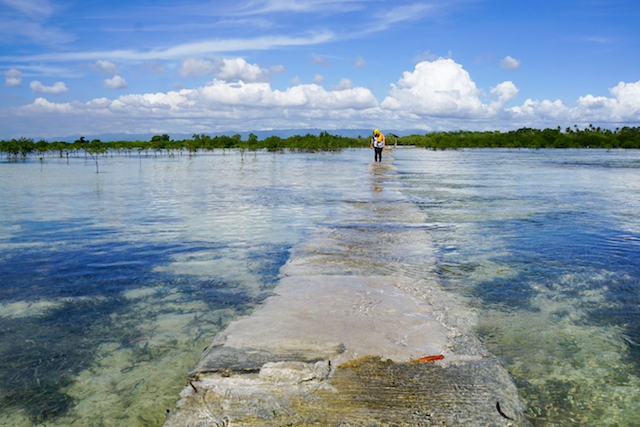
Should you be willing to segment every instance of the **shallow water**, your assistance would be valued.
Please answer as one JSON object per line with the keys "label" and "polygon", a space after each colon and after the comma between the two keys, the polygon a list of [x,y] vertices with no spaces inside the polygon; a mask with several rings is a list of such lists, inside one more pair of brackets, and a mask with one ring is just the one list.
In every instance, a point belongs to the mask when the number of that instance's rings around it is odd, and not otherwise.
{"label": "shallow water", "polygon": [[640,424],[640,411],[634,402],[640,401],[640,285],[640,219],[637,214],[640,203],[640,153],[632,151],[564,150],[487,150],[432,152],[399,150],[395,160],[407,188],[406,193],[433,221],[449,225],[431,233],[438,250],[437,269],[444,288],[462,297],[473,309],[469,314],[475,330],[488,349],[499,357],[513,376],[527,402],[534,425],[557,425],[630,426]]}
{"label": "shallow water", "polygon": [[[393,153],[396,172],[382,176],[367,170],[371,154],[368,149],[326,154],[200,154],[196,156],[117,156],[100,159],[100,175],[92,162],[79,158],[10,163],[0,162],[0,337],[0,425],[71,425],[160,425],[202,351],[228,322],[259,307],[278,281],[280,271],[295,247],[296,259],[327,248],[320,245],[322,233],[340,233],[333,261],[319,266],[307,261],[304,271],[352,270],[387,275],[392,274],[431,285],[433,293],[444,292],[450,317],[474,332],[514,376],[535,425],[638,425],[640,414],[636,408],[640,352],[639,282],[640,202],[640,154],[633,151],[476,150],[439,152],[400,148]],[[386,215],[403,215],[395,201],[416,205],[422,213],[398,224],[372,221],[365,226],[357,215],[359,203],[374,203]],[[399,230],[407,230],[383,253],[371,254],[363,244],[368,234]]]}
{"label": "shallow water", "polygon": [[[42,165],[36,161],[0,164],[0,181],[2,194],[0,244],[0,424],[23,425],[44,421],[48,425],[160,425],[201,352],[231,319],[250,312],[264,300],[277,279],[279,268],[288,260],[290,248],[343,199],[356,196],[349,170],[364,170],[352,156],[262,154],[245,158],[228,153],[190,157],[117,156],[100,159],[100,173],[96,175],[94,164],[81,158],[63,159],[47,157]],[[346,182],[349,196],[344,196]]]}

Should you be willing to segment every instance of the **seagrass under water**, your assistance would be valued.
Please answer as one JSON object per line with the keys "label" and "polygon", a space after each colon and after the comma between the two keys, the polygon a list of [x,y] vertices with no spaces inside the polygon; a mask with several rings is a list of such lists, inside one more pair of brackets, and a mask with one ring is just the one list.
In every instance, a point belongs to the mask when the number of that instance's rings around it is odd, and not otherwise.
{"label": "seagrass under water", "polygon": [[[445,365],[455,353],[482,357],[492,369],[503,366],[513,378],[526,405],[526,418],[536,426],[559,425],[632,426],[640,424],[639,399],[639,243],[640,157],[635,151],[573,150],[493,150],[433,151],[401,148],[393,152],[395,170],[367,170],[372,154],[368,149],[326,154],[266,154],[243,156],[231,152],[190,156],[115,156],[102,159],[99,175],[92,162],[79,158],[0,163],[0,425],[161,425],[181,390],[192,390],[187,377],[212,339],[235,319],[270,303],[274,287],[300,276],[335,279],[337,288],[374,289],[401,289],[389,299],[364,299],[347,326],[385,317],[382,302],[404,306],[411,300],[430,307],[428,318],[461,333],[452,347],[440,347],[450,358],[427,364],[349,355],[346,341],[330,349],[346,359],[339,370],[335,365],[274,365],[262,372],[265,379],[307,378],[302,387],[327,376],[340,391],[335,407],[356,408],[362,422],[425,424],[450,420],[434,409],[434,401],[454,394],[469,395],[464,372],[445,371]],[[329,421],[344,422],[348,413],[321,406]],[[397,388],[400,383],[406,391],[394,402],[378,391]],[[503,413],[514,418],[518,408],[500,400]],[[492,402],[485,415],[507,421]],[[419,408],[407,418],[402,401]],[[496,385],[503,378],[492,373],[483,381]],[[372,278],[370,284],[346,280],[356,276]],[[432,383],[440,371],[451,382]],[[407,334],[406,342],[418,343],[420,335]],[[313,410],[299,412],[311,424]],[[243,353],[231,351],[228,364]]]}
{"label": "seagrass under water", "polygon": [[[293,248],[292,256],[281,270],[281,279],[264,306],[250,316],[233,322],[219,334],[191,373],[192,382],[184,389],[165,426],[208,425],[267,426],[463,425],[474,426],[529,425],[524,416],[525,407],[512,380],[499,363],[446,308],[445,299],[433,277],[434,253],[424,214],[395,189],[385,187],[397,179],[391,153],[386,151],[383,164],[369,166],[370,195],[348,204],[337,218],[328,218],[313,234]],[[418,361],[428,355],[444,355],[442,361]],[[510,417],[498,411],[498,401]]]}

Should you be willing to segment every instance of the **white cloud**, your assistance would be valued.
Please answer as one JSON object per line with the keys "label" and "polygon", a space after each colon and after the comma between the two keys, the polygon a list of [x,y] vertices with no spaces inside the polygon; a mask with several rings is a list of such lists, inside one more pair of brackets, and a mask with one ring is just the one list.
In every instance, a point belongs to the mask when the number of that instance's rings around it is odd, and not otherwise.
{"label": "white cloud", "polygon": [[268,70],[262,69],[257,64],[248,64],[243,58],[236,58],[234,59],[224,59],[219,71],[216,74],[217,78],[228,81],[259,82],[265,82],[270,81],[270,75]]}
{"label": "white cloud", "polygon": [[6,79],[5,84],[5,86],[12,87],[21,87],[22,85],[22,72],[16,69],[10,69],[4,72],[4,74]]}
{"label": "white cloud", "polygon": [[621,82],[614,88],[610,89],[610,93],[614,96],[621,105],[625,105],[629,110],[640,110],[640,81],[635,83],[627,83]]}
{"label": "white cloud", "polygon": [[397,84],[392,84],[389,91],[390,95],[380,104],[384,108],[424,116],[451,117],[465,118],[484,116],[485,109],[479,98],[481,92],[464,69],[452,60],[442,58],[432,62],[426,61],[416,64],[414,72],[404,72],[402,77]]}
{"label": "white cloud", "polygon": [[85,74],[79,71],[81,67],[75,67],[71,66],[67,67],[62,67],[50,66],[46,64],[32,64],[28,65],[20,66],[21,71],[30,75],[55,76],[58,78],[69,78],[76,79],[85,77]]}
{"label": "white cloud", "polygon": [[491,109],[496,112],[501,109],[512,99],[518,96],[519,91],[514,84],[510,81],[506,81],[497,85],[497,86],[491,89],[490,93],[494,95],[498,96],[498,100],[490,105]]}
{"label": "white cloud", "polygon": [[[282,47],[315,45],[325,43],[333,39],[334,35],[328,31],[319,33],[313,33],[306,37],[268,36],[250,39],[220,39],[184,44],[161,50],[154,49],[145,51],[129,50],[70,52],[60,52],[20,56],[5,55],[0,57],[0,61],[28,62],[47,61],[51,62],[82,61],[100,59],[141,61],[171,59],[208,54],[212,52],[235,52],[247,50],[268,50]],[[51,34],[46,37],[53,37]]]}
{"label": "white cloud", "polygon": [[302,81],[302,80],[297,74],[295,77],[290,80],[289,79],[289,83],[296,85],[300,84]]}
{"label": "white cloud", "polygon": [[297,107],[323,110],[328,109],[341,109],[352,108],[361,109],[376,106],[377,102],[370,90],[363,88],[353,88],[337,92],[327,91],[323,88],[315,84],[307,85],[300,85],[289,88],[285,91],[273,90],[268,83],[230,83],[215,79],[210,85],[190,93],[189,99],[197,99],[208,104],[237,105],[251,109],[257,107]]}
{"label": "white cloud", "polygon": [[[560,101],[526,99],[521,105],[507,107],[518,95],[519,89],[510,81],[500,82],[485,92],[477,87],[468,72],[452,60],[441,58],[435,61],[416,64],[414,70],[405,72],[396,84],[390,85],[389,94],[379,105],[370,89],[356,86],[347,78],[328,90],[317,84],[300,84],[301,79],[295,77],[294,84],[285,90],[274,90],[267,81],[257,81],[266,75],[266,70],[242,60],[222,60],[214,75],[225,69],[227,80],[216,77],[205,86],[193,89],[176,86],[178,90],[165,93],[128,94],[113,99],[99,98],[86,102],[54,103],[41,98],[26,106],[0,108],[0,124],[7,136],[22,136],[27,128],[32,137],[46,137],[76,133],[92,134],[109,133],[116,129],[137,134],[157,128],[159,123],[170,132],[234,131],[267,128],[315,128],[338,129],[348,127],[366,127],[373,123],[380,127],[447,130],[454,129],[512,129],[523,126],[538,127],[570,126],[591,123],[604,126],[635,125],[640,121],[640,81],[633,83],[622,82],[610,89],[611,97],[584,95],[570,105]],[[69,91],[62,82],[47,88],[39,82],[31,82],[33,92],[60,93]],[[316,80],[325,80],[318,74]]]}
{"label": "white cloud", "polygon": [[119,69],[117,65],[109,61],[99,60],[92,64],[87,64],[89,68],[100,72],[104,74],[119,74]]}
{"label": "white cloud", "polygon": [[155,127],[159,121],[171,132],[197,132],[202,125],[212,129],[222,128],[223,130],[274,127],[326,127],[330,129],[346,119],[352,127],[369,123],[371,112],[378,110],[378,103],[369,89],[359,87],[331,92],[316,84],[293,86],[283,91],[275,90],[266,82],[257,83],[231,82],[215,79],[209,85],[195,89],[186,89],[164,93],[124,95],[112,100],[100,98],[84,103],[76,101],[65,103],[55,103],[39,98],[31,104],[21,107],[0,109],[0,120],[5,121],[7,114],[28,124],[32,134],[45,133],[56,135],[78,132],[85,133],[98,133],[109,132],[116,128],[126,132],[139,132]]}
{"label": "white cloud", "polygon": [[362,56],[358,54],[356,58],[356,61],[354,65],[354,68],[362,68],[366,66],[366,63]]}
{"label": "white cloud", "polygon": [[128,88],[128,84],[125,79],[118,75],[117,75],[113,77],[114,78],[104,80],[103,83],[103,87],[107,89],[123,89]]}
{"label": "white cloud", "polygon": [[422,18],[429,12],[433,12],[436,6],[434,4],[420,3],[416,3],[409,5],[402,5],[391,8],[385,8],[384,12],[377,15],[378,22],[374,25],[370,26],[369,32],[375,32],[387,29],[402,22],[415,21]]}
{"label": "white cloud", "polygon": [[362,9],[361,0],[319,0],[309,1],[275,0],[254,0],[241,7],[236,13],[248,15],[271,13],[283,13],[287,12],[306,13],[320,12],[325,13],[329,12],[334,13],[343,13]]}
{"label": "white cloud", "polygon": [[342,78],[339,83],[338,85],[333,85],[329,86],[329,89],[333,91],[340,91],[344,90],[353,88],[353,81],[347,78]]}
{"label": "white cloud", "polygon": [[38,117],[41,114],[48,115],[53,113],[62,114],[67,114],[75,112],[73,108],[70,103],[62,103],[64,104],[50,102],[44,98],[38,97],[32,104],[25,106],[21,108],[22,111],[28,113],[36,113]]}
{"label": "white cloud", "polygon": [[69,90],[63,82],[57,82],[52,86],[45,86],[39,81],[31,81],[30,86],[31,90],[35,93],[60,94],[69,92]]}
{"label": "white cloud", "polygon": [[269,72],[273,74],[277,74],[286,73],[286,70],[284,66],[282,65],[276,65],[269,68]]}
{"label": "white cloud", "polygon": [[313,83],[322,83],[326,82],[326,78],[319,74],[314,74],[313,80]]}
{"label": "white cloud", "polygon": [[534,123],[542,121],[561,123],[565,125],[593,123],[630,124],[635,126],[640,120],[640,81],[633,83],[627,83],[621,82],[616,86],[610,89],[613,98],[603,97],[596,97],[590,94],[578,98],[575,107],[569,107],[559,100],[553,101],[546,100],[540,101],[527,99],[522,106],[517,106],[507,110],[517,121],[525,121]]}
{"label": "white cloud", "polygon": [[478,88],[471,78],[469,73],[451,59],[441,58],[432,62],[426,61],[417,64],[413,72],[405,72],[400,80],[389,88],[390,95],[380,104],[381,108],[395,112],[399,119],[413,124],[408,126],[424,125],[425,120],[434,121],[444,128],[449,126],[457,128],[464,124],[480,121],[493,121],[497,123],[508,118],[509,114],[504,109],[507,103],[516,97],[519,91],[511,81],[502,82],[491,89],[490,94],[495,100],[489,104],[482,103],[484,92]]}
{"label": "white cloud", "polygon": [[501,67],[502,69],[511,70],[515,70],[519,68],[521,63],[521,61],[513,58],[510,56],[508,56],[501,60]]}
{"label": "white cloud", "polygon": [[191,57],[184,57],[181,61],[181,65],[177,74],[184,77],[199,77],[209,75],[215,75],[217,78],[228,81],[261,82],[266,82],[270,80],[270,71],[261,68],[257,65],[248,63],[242,58],[225,59],[221,60],[217,58],[213,61]]}

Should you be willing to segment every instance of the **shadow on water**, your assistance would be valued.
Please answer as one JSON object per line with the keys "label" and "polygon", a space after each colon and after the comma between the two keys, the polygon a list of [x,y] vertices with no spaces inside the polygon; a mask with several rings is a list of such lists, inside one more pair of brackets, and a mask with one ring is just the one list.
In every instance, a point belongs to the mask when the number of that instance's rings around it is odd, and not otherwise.
{"label": "shadow on water", "polygon": [[478,335],[489,350],[498,356],[513,376],[527,404],[534,426],[579,425],[640,426],[637,406],[640,377],[640,293],[639,287],[640,267],[637,210],[637,153],[576,150],[572,152],[549,151],[531,154],[502,156],[499,152],[431,153],[406,159],[399,177],[408,184],[408,197],[434,222],[451,222],[452,227],[427,230],[437,245],[436,266],[440,283],[447,291],[460,296],[476,310],[470,317]]}
{"label": "shadow on water", "polygon": [[[506,257],[495,257],[494,261],[514,264],[521,270],[516,277],[498,278],[476,284],[473,294],[489,306],[499,306],[505,310],[540,310],[530,302],[538,293],[531,284],[557,286],[557,297],[575,302],[586,314],[583,321],[588,324],[624,326],[623,339],[629,344],[627,361],[634,364],[640,373],[640,306],[640,290],[637,285],[637,279],[640,275],[640,259],[634,256],[638,250],[638,237],[627,235],[612,239],[611,236],[618,236],[621,232],[592,222],[590,215],[564,215],[560,223],[543,218],[538,221],[526,220],[513,221],[511,225],[501,225],[504,230],[516,230]],[[580,298],[588,291],[600,291],[604,299],[596,301]],[[572,277],[572,279],[558,285],[561,277]]]}
{"label": "shadow on water", "polygon": [[[611,399],[613,389],[630,386],[630,377],[640,375],[640,291],[637,279],[640,275],[640,259],[636,258],[638,235],[610,239],[621,232],[593,222],[588,214],[563,214],[561,220],[543,217],[512,221],[495,226],[489,223],[482,229],[507,235],[505,252],[490,258],[495,264],[515,266],[515,273],[474,282],[468,293],[478,301],[479,306],[502,312],[499,317],[480,320],[477,331],[484,344],[512,368],[518,387],[538,422],[564,425],[568,419],[581,419],[587,423],[603,409],[594,409],[589,416],[585,410],[601,394]],[[472,263],[460,265],[444,261],[440,267],[449,278],[467,280],[483,267]],[[571,377],[581,372],[591,372],[599,386],[593,388],[580,386],[590,378]],[[609,359],[611,347],[623,352],[619,360]],[[515,322],[506,327],[504,319],[524,319],[521,324]],[[589,337],[587,331],[604,330],[611,331]],[[559,328],[556,333],[547,328]]]}
{"label": "shadow on water", "polygon": [[[248,289],[240,282],[218,277],[193,276],[154,271],[154,267],[170,262],[172,256],[227,249],[228,245],[199,242],[156,244],[143,244],[126,241],[96,241],[91,235],[108,230],[85,230],[86,224],[62,224],[44,223],[25,226],[30,233],[46,234],[58,244],[6,250],[0,265],[0,302],[6,312],[0,314],[0,412],[10,409],[22,409],[33,423],[47,422],[68,414],[77,403],[68,392],[80,372],[91,369],[103,357],[98,349],[104,344],[115,345],[115,349],[129,349],[130,358],[121,369],[122,374],[142,363],[149,363],[162,357],[168,347],[148,345],[148,337],[137,326],[164,313],[180,310],[180,302],[198,301],[210,310],[220,310],[237,315],[246,314],[264,300],[277,281],[278,270],[288,259],[289,247],[285,245],[261,245],[255,248],[243,249],[250,273],[261,280],[261,290]],[[124,296],[125,292],[144,287],[153,289],[160,303],[162,294],[180,295],[168,306],[149,307],[157,300],[148,300],[146,304],[137,305],[137,301]],[[75,228],[74,242],[64,242],[59,229]],[[17,236],[16,241],[27,242],[30,236]],[[22,312],[10,311],[15,306],[21,307]],[[109,238],[108,233],[100,235],[101,239]],[[201,320],[195,315],[192,323]]]}
{"label": "shadow on water", "polygon": [[126,313],[127,304],[116,298],[64,303],[61,307],[49,310],[46,314],[35,318],[27,317],[0,321],[0,388],[2,392],[1,407],[22,406],[33,423],[50,420],[66,413],[74,404],[73,399],[65,393],[65,388],[69,386],[73,380],[73,376],[90,366],[94,359],[94,350],[101,343],[107,341],[125,341],[129,338],[125,329],[115,327],[111,314]]}

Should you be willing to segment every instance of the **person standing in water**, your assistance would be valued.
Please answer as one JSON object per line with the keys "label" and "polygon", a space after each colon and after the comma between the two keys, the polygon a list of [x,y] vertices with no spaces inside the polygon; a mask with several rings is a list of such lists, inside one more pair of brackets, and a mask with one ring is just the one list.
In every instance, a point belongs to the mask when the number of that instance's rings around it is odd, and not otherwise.
{"label": "person standing in water", "polygon": [[375,129],[373,137],[371,140],[371,148],[374,148],[375,152],[374,157],[374,161],[376,164],[381,163],[382,152],[385,145],[385,136],[377,129]]}

